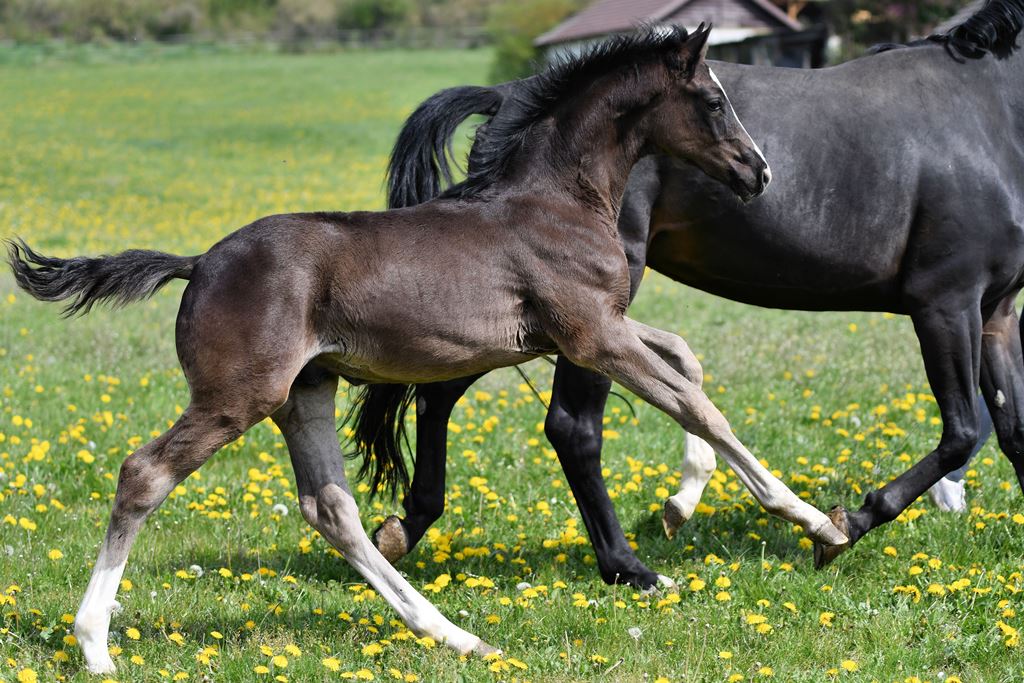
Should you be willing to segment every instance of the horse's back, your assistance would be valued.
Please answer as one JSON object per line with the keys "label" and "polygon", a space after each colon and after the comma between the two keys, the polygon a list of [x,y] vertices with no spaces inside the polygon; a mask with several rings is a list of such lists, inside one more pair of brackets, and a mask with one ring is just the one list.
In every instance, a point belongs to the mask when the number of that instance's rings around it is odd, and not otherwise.
{"label": "horse's back", "polygon": [[1024,182],[1019,141],[1000,139],[1013,129],[1015,109],[990,92],[1003,67],[990,58],[959,65],[938,48],[907,48],[818,71],[711,64],[752,136],[762,146],[776,178],[764,196],[745,206],[732,199],[714,182],[682,164],[662,162],[662,191],[655,208],[654,233],[649,254],[650,265],[683,282],[717,294],[764,306],[811,309],[902,310],[906,269],[919,262],[921,242],[940,250],[975,238],[950,225],[919,232],[935,214],[979,221],[979,216],[991,216],[991,224],[976,236],[1008,248],[1007,231],[1020,226],[1020,182]]}

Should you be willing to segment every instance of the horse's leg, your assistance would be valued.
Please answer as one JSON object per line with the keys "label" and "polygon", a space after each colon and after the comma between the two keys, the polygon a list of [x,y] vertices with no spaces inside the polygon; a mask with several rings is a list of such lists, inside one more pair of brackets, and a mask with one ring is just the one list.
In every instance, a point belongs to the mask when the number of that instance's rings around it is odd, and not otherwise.
{"label": "horse's leg", "polygon": [[670,581],[651,571],[636,557],[621,528],[601,473],[602,426],[605,403],[612,383],[603,376],[575,365],[560,356],[556,365],[551,400],[545,423],[545,434],[555,449],[579,509],[596,555],[602,580],[610,584],[627,584],[646,589],[656,586],[659,580]]}
{"label": "horse's leg", "polygon": [[[927,491],[933,502],[941,511],[962,513],[967,510],[965,485],[963,481],[971,461],[979,453],[993,433],[994,426],[990,411],[988,410],[986,402],[982,400],[977,402],[978,412],[978,425],[979,437],[967,461],[959,468],[949,473]],[[982,367],[984,373],[984,359]]]}
{"label": "horse's leg", "polygon": [[[693,434],[687,433],[685,443],[680,490],[665,501],[663,513],[663,528],[668,538],[673,538],[679,527],[691,517],[707,484],[716,468],[715,452],[709,444]],[[703,369],[685,341],[678,336],[629,320],[630,324],[643,342],[689,381],[699,387],[703,386]]]}
{"label": "horse's leg", "polygon": [[981,311],[975,300],[957,307],[924,309],[912,315],[930,385],[939,407],[943,422],[942,436],[937,447],[908,470],[881,488],[869,493],[860,509],[851,513],[840,507],[834,508],[830,515],[840,529],[847,533],[851,543],[839,547],[815,548],[815,564],[820,569],[873,528],[892,520],[943,477],[965,463],[978,440],[977,411],[981,338]]}
{"label": "horse's leg", "polygon": [[667,537],[673,538],[681,526],[693,515],[705,489],[717,466],[715,452],[709,444],[693,434],[687,433],[682,468],[682,475],[679,491],[665,501],[663,515],[663,527]]}
{"label": "horse's leg", "polygon": [[399,614],[402,619],[417,635],[428,636],[465,654],[472,652],[485,654],[496,651],[475,636],[459,628],[450,622],[397,572],[372,543],[360,524],[358,508],[348,486],[343,466],[344,461],[335,429],[334,408],[337,378],[324,374],[303,372],[293,385],[287,402],[272,416],[285,437],[293,464],[298,489],[300,509],[305,519],[343,554],[345,558]]}
{"label": "horse's leg", "polygon": [[[820,511],[801,500],[787,487],[769,472],[733,437],[740,450],[732,454],[722,452],[722,456],[765,509],[776,515],[803,525],[812,537],[816,536],[816,529],[822,528],[820,516],[825,516]],[[702,368],[685,341],[676,335],[627,319],[630,328],[644,344],[675,369],[694,386],[709,404],[714,407],[700,389],[703,378]],[[712,461],[716,449],[705,441],[706,448],[705,453],[710,452]],[[830,524],[825,526],[826,534],[833,530]],[[712,464],[705,461],[705,473]],[[700,434],[692,433],[693,437],[700,439]],[[833,540],[839,536],[832,534]],[[702,473],[698,476],[711,476]]]}
{"label": "horse's leg", "polygon": [[684,344],[674,344],[671,340],[678,337],[623,318],[602,321],[583,339],[562,339],[563,350],[573,361],[607,375],[671,416],[687,431],[705,440],[727,461],[754,496],[768,512],[799,525],[814,539],[829,544],[845,543],[846,539],[823,513],[802,500],[758,462],[734,435],[728,422],[699,387],[673,368],[655,349],[672,348],[674,354],[684,355],[689,352]]}
{"label": "horse's leg", "polygon": [[389,561],[394,563],[412,550],[427,530],[443,513],[444,509],[448,422],[456,402],[482,374],[450,381],[419,385],[416,389],[417,432],[415,466],[411,486],[402,503],[406,513],[404,520],[391,514],[372,535],[373,543]]}
{"label": "horse's leg", "polygon": [[94,673],[111,673],[115,668],[107,650],[107,639],[111,614],[118,606],[115,598],[129,552],[142,524],[176,486],[200,466],[216,451],[236,438],[255,421],[254,416],[225,414],[224,409],[193,402],[167,432],[140,448],[123,462],[108,528],[83,599],[75,619],[75,635],[85,655],[87,669]]}
{"label": "horse's leg", "polygon": [[1021,333],[1017,314],[1014,309],[1015,293],[1003,300],[984,324],[982,340],[981,379],[982,391],[991,413],[1001,449],[1013,465],[1020,485],[1024,490],[1024,365],[1022,361]]}

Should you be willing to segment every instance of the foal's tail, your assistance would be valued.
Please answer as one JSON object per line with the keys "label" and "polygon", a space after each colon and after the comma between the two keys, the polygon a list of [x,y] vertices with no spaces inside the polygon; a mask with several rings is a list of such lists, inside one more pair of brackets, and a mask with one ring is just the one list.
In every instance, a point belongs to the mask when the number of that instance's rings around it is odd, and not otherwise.
{"label": "foal's tail", "polygon": [[473,86],[461,86],[440,91],[423,102],[405,122],[392,151],[387,172],[389,208],[403,208],[425,202],[441,194],[442,184],[449,185],[453,182],[452,164],[452,139],[459,125],[473,114],[494,115],[501,106],[505,96],[496,88]]}
{"label": "foal's tail", "polygon": [[63,310],[65,316],[88,313],[94,304],[106,301],[116,307],[149,297],[173,278],[189,279],[198,256],[185,257],[149,250],[130,250],[112,256],[61,258],[48,257],[34,251],[22,240],[7,240],[6,244],[8,252],[7,259],[18,285],[35,298],[42,301],[70,301]]}

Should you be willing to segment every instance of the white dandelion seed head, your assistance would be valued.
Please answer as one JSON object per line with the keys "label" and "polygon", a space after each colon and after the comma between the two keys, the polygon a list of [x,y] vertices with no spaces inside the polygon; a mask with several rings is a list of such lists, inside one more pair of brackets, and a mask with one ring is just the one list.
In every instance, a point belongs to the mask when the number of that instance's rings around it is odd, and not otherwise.
{"label": "white dandelion seed head", "polygon": [[634,639],[639,640],[642,635],[642,630],[638,627],[634,626],[627,629],[627,633]]}
{"label": "white dandelion seed head", "polygon": [[197,578],[203,577],[204,572],[203,568],[198,565],[193,564],[189,567],[189,571]]}
{"label": "white dandelion seed head", "polygon": [[516,585],[516,589],[519,591],[523,591],[532,587],[530,583],[524,581]]}
{"label": "white dandelion seed head", "polygon": [[288,515],[288,510],[287,506],[281,503],[277,503],[272,506],[272,512],[280,516],[284,517]]}

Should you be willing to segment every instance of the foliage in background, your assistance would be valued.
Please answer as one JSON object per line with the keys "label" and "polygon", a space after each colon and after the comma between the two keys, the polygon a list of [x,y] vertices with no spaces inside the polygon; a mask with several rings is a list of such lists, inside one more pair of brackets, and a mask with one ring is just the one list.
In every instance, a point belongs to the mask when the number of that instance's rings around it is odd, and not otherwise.
{"label": "foliage in background", "polygon": [[495,83],[531,75],[539,55],[533,43],[535,38],[584,5],[584,0],[507,0],[494,8],[488,26],[495,43],[495,55],[490,76]]}
{"label": "foliage in background", "polygon": [[490,8],[498,0],[0,0],[0,38],[26,42],[57,38],[81,42],[125,41],[146,39],[165,40],[193,37],[219,39],[253,35],[284,39],[329,37],[346,30],[375,30],[405,28],[482,27],[486,22]]}
{"label": "foliage in background", "polygon": [[831,31],[842,39],[838,61],[844,61],[863,53],[868,47],[882,43],[901,43],[930,34],[937,25],[945,21],[966,4],[965,0],[921,0],[910,2],[893,2],[889,0],[831,0],[824,5]]}
{"label": "foliage in background", "polygon": [[[489,38],[498,46],[490,77],[499,81],[528,74],[537,56],[532,40],[569,14],[588,4],[588,0],[0,0],[0,38],[23,43],[37,43],[55,38],[80,43],[159,41],[218,41],[256,38],[298,47],[310,42],[343,41],[352,30],[393,37],[391,44],[422,46],[423,41],[412,40],[411,33],[425,29],[442,37],[427,44],[476,45]],[[937,24],[957,11],[968,0],[926,0],[895,2],[884,0],[831,0],[807,4],[794,0],[803,10],[801,17],[812,21],[825,20],[842,45],[832,61],[840,61],[857,55],[866,47],[879,42],[899,42],[926,34]],[[469,29],[473,38],[459,42],[452,39]]]}

